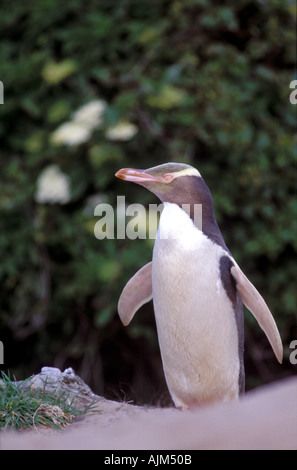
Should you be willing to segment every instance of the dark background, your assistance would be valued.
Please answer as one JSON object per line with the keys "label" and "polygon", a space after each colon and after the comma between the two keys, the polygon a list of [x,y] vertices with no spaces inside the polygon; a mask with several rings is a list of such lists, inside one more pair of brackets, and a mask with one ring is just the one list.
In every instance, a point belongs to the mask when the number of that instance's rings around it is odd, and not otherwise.
{"label": "dark background", "polygon": [[[138,202],[146,205],[159,202],[152,194],[136,185],[120,182],[113,175],[121,167],[146,168],[169,161],[186,162],[198,168],[213,193],[216,216],[228,247],[243,270],[265,298],[278,324],[284,345],[285,357],[283,365],[278,364],[264,335],[250,314],[246,312],[246,368],[248,389],[291,375],[295,372],[289,360],[289,342],[297,338],[296,317],[296,223],[297,219],[296,188],[296,107],[289,102],[296,58],[295,37],[295,2],[287,0],[261,1],[158,0],[88,1],[9,1],[2,0],[0,20],[0,78],[4,85],[4,104],[0,106],[0,174],[0,339],[4,345],[5,359],[4,370],[8,370],[20,380],[40,371],[42,366],[72,367],[96,392],[110,398],[148,404],[167,404],[168,400],[158,348],[152,306],[148,304],[138,313],[128,328],[123,327],[117,315],[117,302],[124,284],[152,255],[153,240],[97,240],[94,235],[94,206],[102,200],[116,207],[116,195],[125,195],[127,204]],[[72,145],[54,142],[53,134],[61,125],[73,119],[73,114],[86,103],[104,100],[105,110],[101,122],[83,142]],[[39,175],[51,165],[56,165],[63,179],[68,178],[71,194],[68,203],[38,198]],[[110,137],[109,130],[123,122],[134,124],[133,133]],[[48,192],[56,191],[53,180]]]}

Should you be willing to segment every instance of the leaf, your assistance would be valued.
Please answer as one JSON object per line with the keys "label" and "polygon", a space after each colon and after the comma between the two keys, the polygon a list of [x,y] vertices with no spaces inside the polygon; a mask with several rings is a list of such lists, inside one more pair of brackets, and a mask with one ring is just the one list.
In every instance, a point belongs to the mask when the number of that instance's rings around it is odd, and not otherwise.
{"label": "leaf", "polygon": [[42,71],[42,76],[46,82],[50,84],[55,85],[64,80],[71,75],[77,70],[77,65],[75,61],[71,59],[66,59],[60,62],[55,62],[51,61],[46,64]]}
{"label": "leaf", "polygon": [[182,104],[186,98],[186,94],[183,90],[171,85],[164,85],[158,93],[151,95],[146,98],[146,102],[152,107],[157,108],[164,110],[169,110],[178,106]]}

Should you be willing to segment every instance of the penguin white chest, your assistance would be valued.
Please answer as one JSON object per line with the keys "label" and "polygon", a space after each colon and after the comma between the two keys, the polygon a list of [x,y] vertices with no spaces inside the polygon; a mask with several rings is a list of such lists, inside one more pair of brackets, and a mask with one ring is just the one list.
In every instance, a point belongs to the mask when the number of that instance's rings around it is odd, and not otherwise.
{"label": "penguin white chest", "polygon": [[238,351],[238,335],[234,310],[221,281],[219,266],[220,257],[227,254],[224,249],[212,241],[196,228],[189,216],[177,204],[165,203],[160,222],[153,253],[152,282],[154,307],[159,341],[165,376],[169,390],[176,405],[184,408],[206,403],[231,400],[238,397],[238,383],[240,366]]}

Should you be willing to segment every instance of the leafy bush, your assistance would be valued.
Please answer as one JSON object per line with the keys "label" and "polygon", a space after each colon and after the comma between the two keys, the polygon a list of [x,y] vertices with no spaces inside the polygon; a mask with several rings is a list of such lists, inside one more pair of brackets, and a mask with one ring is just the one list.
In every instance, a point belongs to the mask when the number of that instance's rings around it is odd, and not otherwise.
{"label": "leafy bush", "polygon": [[187,162],[198,168],[212,191],[217,218],[227,243],[241,267],[265,297],[278,323],[285,346],[286,360],[283,366],[277,365],[262,333],[250,315],[246,315],[246,362],[249,387],[291,374],[293,369],[288,360],[290,339],[296,338],[296,234],[297,206],[295,196],[296,179],[295,110],[289,99],[289,84],[293,79],[295,56],[294,6],[290,0],[247,0],[216,2],[202,0],[146,1],[126,0],[119,2],[100,0],[61,2],[54,0],[41,2],[16,0],[12,9],[9,2],[2,2],[0,21],[1,46],[0,50],[1,78],[4,85],[4,105],[0,106],[1,169],[0,300],[0,337],[5,347],[5,365],[19,376],[38,372],[41,366],[74,367],[96,392],[127,399],[134,398],[138,403],[162,400],[164,385],[151,305],[145,307],[125,331],[117,317],[117,301],[124,284],[136,270],[151,258],[152,240],[97,240],[94,235],[94,206],[103,201],[116,206],[116,195],[126,195],[126,202],[157,203],[153,195],[135,185],[124,184],[114,178],[114,173],[121,167],[147,168],[167,161]]}

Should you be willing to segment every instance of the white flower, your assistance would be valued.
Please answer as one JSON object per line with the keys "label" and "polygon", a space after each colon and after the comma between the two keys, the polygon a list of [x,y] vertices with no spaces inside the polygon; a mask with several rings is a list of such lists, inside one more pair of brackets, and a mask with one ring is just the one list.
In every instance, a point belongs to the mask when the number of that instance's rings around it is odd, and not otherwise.
{"label": "white flower", "polygon": [[63,124],[54,131],[51,137],[51,142],[56,145],[61,145],[65,144],[69,146],[75,146],[87,142],[90,138],[93,130],[101,126],[103,119],[103,115],[106,108],[106,103],[102,100],[94,100],[79,108],[73,115],[72,120]]}
{"label": "white flower", "polygon": [[70,146],[74,146],[88,141],[91,135],[91,131],[87,127],[83,126],[79,123],[73,122],[66,122],[56,129],[52,135],[51,138],[52,143],[56,145],[60,145],[65,144]]}
{"label": "white flower", "polygon": [[106,103],[102,100],[94,100],[79,108],[73,115],[73,121],[82,125],[86,127],[90,130],[92,130],[101,125],[103,120],[103,116],[106,108]]}
{"label": "white flower", "polygon": [[35,200],[39,203],[48,203],[52,204],[56,203],[61,204],[67,204],[70,200],[70,190],[69,177],[63,173],[57,165],[51,165],[42,171],[38,178],[37,183],[37,190],[35,196]]}
{"label": "white flower", "polygon": [[138,129],[135,125],[131,123],[126,121],[123,121],[118,123],[118,124],[114,126],[109,128],[106,133],[106,137],[111,140],[120,141],[127,141],[131,139],[137,134],[138,130]]}

